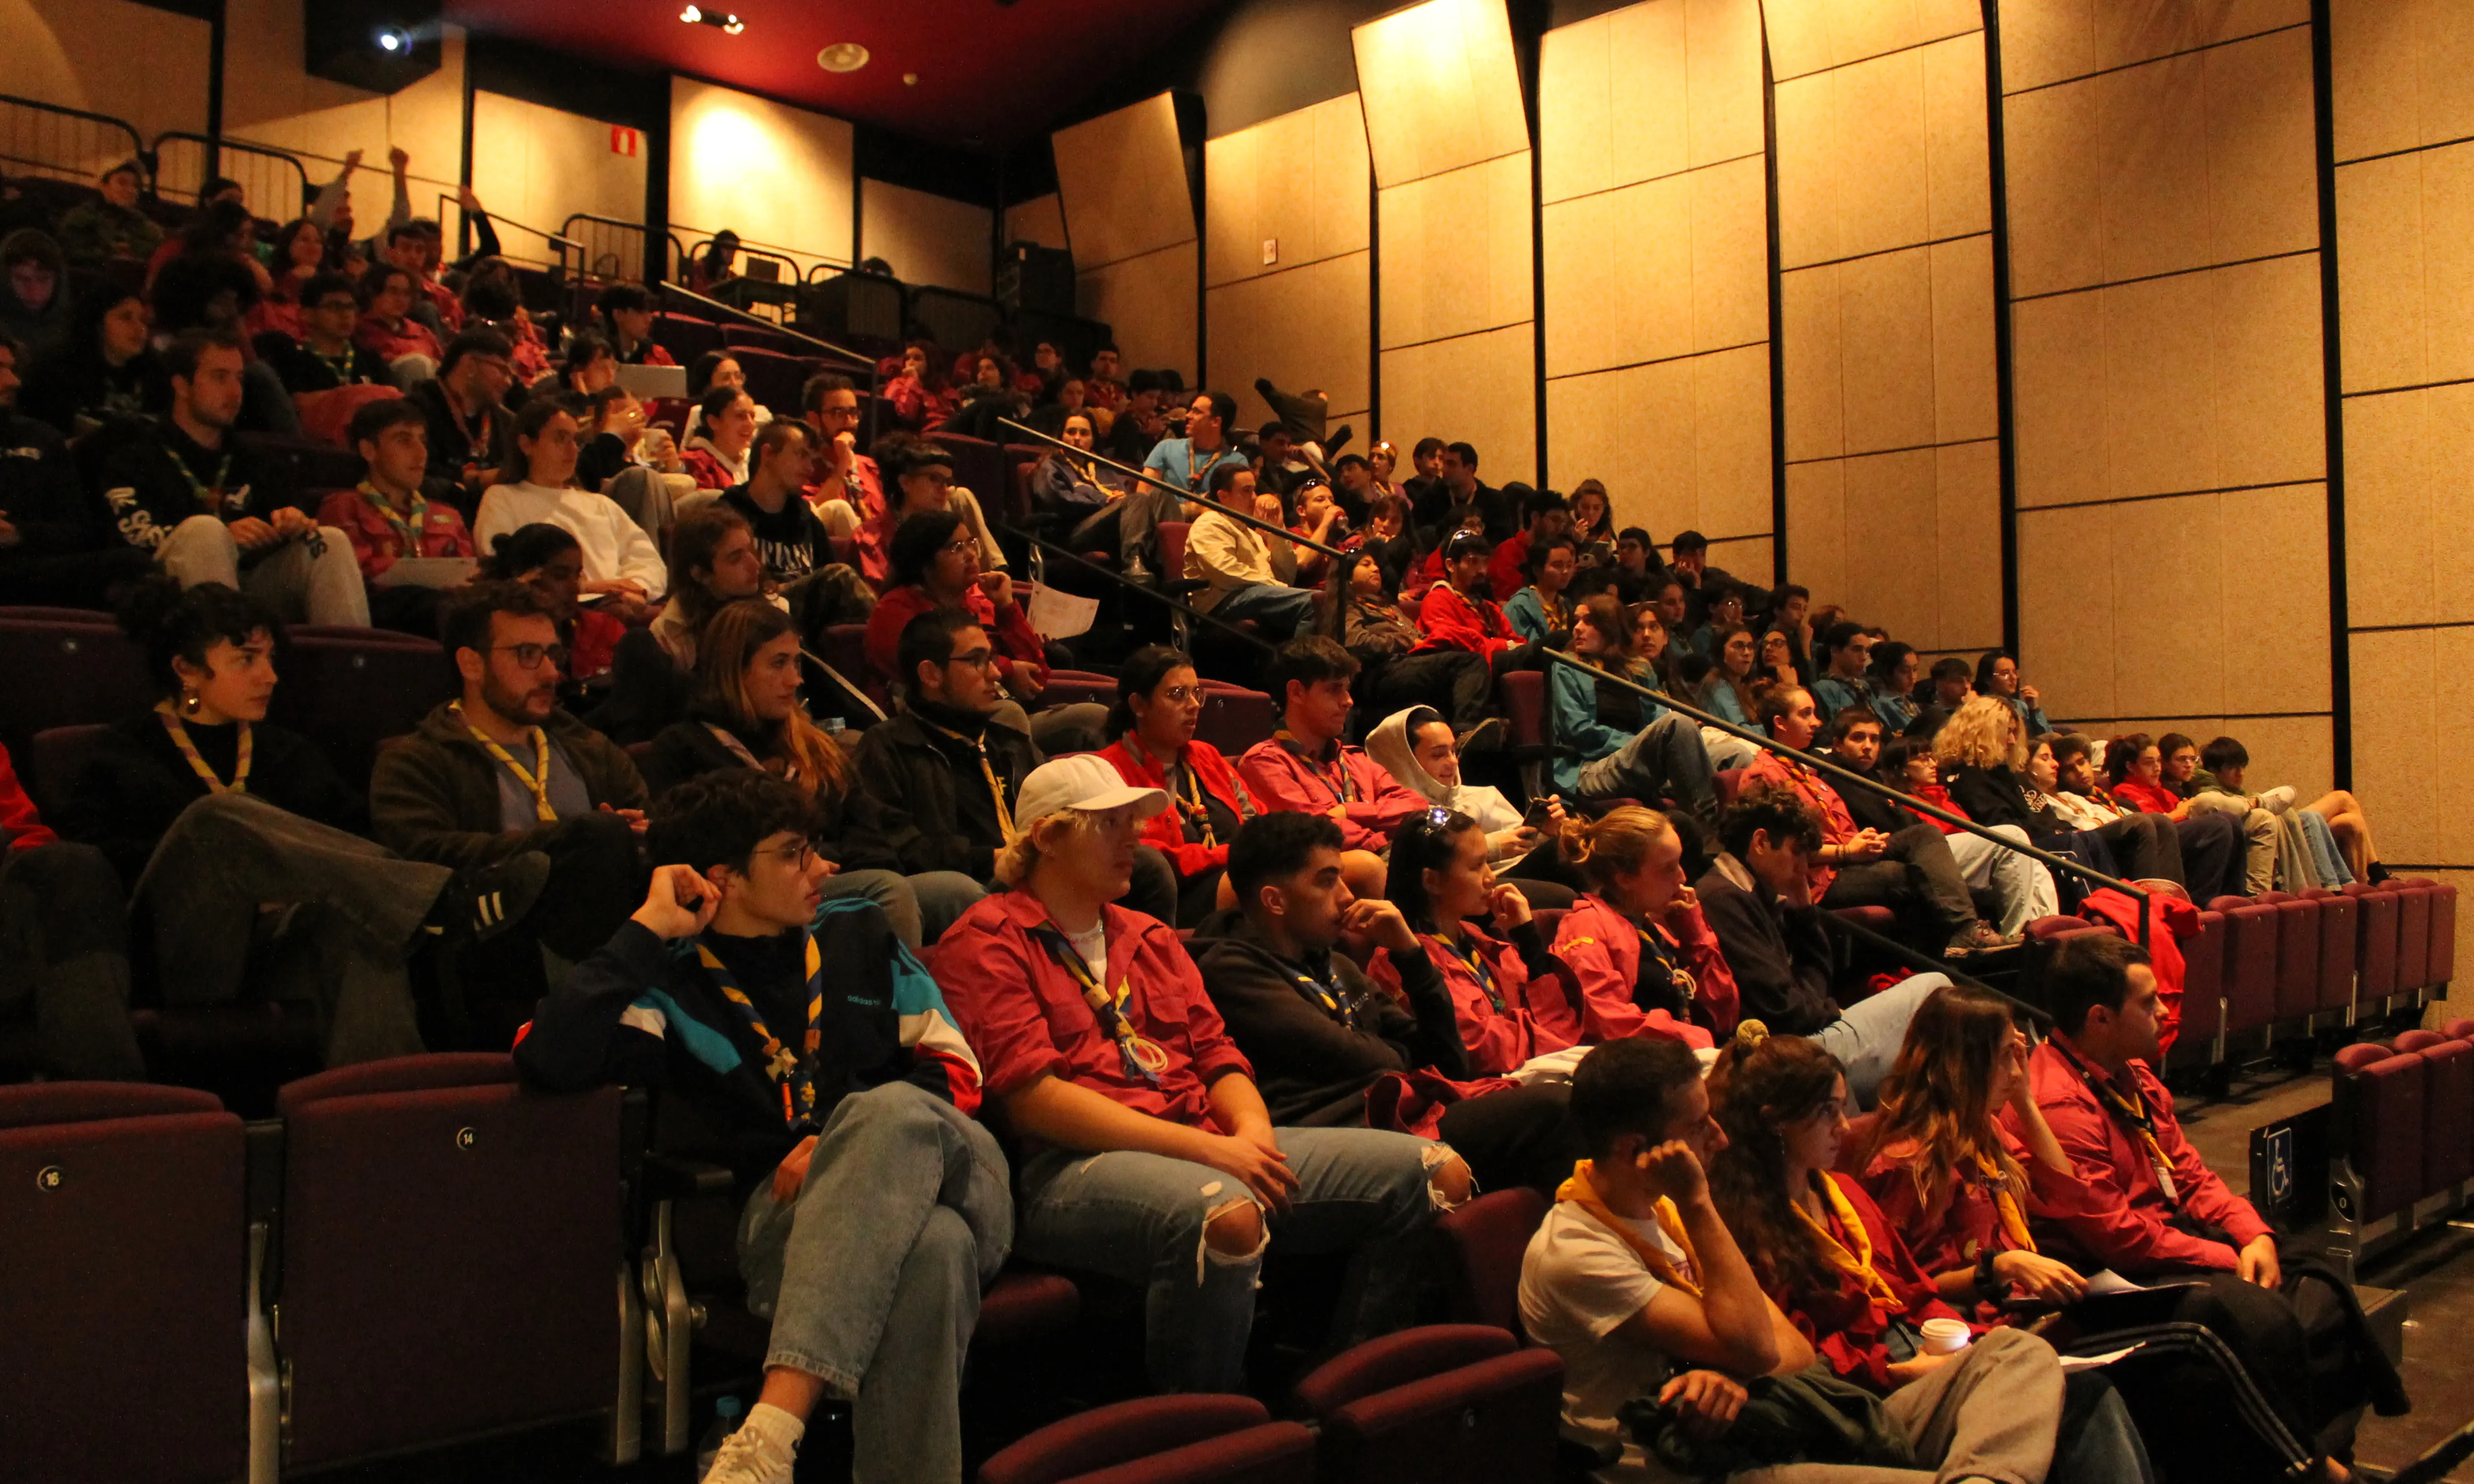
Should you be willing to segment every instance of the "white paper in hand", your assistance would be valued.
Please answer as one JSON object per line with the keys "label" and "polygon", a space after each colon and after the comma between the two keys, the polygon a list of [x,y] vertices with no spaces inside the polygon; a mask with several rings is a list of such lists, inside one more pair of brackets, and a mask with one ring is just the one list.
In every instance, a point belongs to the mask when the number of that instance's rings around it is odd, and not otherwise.
{"label": "white paper in hand", "polygon": [[2067,1355],[2060,1357],[2060,1370],[2066,1375],[2101,1368],[2126,1357],[2144,1347],[2144,1342],[2118,1350],[2095,1355]]}
{"label": "white paper in hand", "polygon": [[1033,588],[1028,612],[1031,628],[1044,640],[1062,640],[1087,632],[1095,620],[1099,606],[1099,600],[1066,594],[1046,583]]}

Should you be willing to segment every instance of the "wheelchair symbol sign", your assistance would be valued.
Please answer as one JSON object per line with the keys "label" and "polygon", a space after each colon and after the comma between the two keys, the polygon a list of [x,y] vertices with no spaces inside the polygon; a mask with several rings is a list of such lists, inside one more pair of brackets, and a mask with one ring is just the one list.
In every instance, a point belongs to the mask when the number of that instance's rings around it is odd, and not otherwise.
{"label": "wheelchair symbol sign", "polygon": [[2282,1204],[2293,1194],[2295,1131],[2290,1127],[2273,1130],[2268,1136],[2268,1194],[2271,1204]]}

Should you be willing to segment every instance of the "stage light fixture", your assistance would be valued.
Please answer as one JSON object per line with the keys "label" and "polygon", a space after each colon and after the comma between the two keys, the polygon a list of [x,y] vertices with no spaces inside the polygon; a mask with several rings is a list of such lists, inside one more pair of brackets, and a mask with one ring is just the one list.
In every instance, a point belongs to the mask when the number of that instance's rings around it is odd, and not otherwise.
{"label": "stage light fixture", "polygon": [[871,58],[867,48],[856,42],[845,41],[832,44],[820,50],[816,58],[817,64],[826,71],[843,74],[854,72],[865,66]]}
{"label": "stage light fixture", "polygon": [[734,13],[705,10],[691,3],[684,8],[679,17],[683,23],[707,25],[734,36],[743,33],[744,23]]}

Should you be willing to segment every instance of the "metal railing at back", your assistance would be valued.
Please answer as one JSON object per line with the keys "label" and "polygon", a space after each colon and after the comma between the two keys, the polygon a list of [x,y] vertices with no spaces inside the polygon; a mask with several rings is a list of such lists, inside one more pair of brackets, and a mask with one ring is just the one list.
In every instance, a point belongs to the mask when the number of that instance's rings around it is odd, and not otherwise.
{"label": "metal railing at back", "polygon": [[[739,244],[739,257],[771,259],[784,265],[783,277],[777,281],[787,287],[795,288],[805,278],[809,270],[805,265],[827,265],[837,270],[852,266],[847,260],[785,245],[741,238]],[[690,263],[700,258],[712,244],[715,233],[704,229],[673,223],[673,231],[690,233],[690,245],[678,253],[673,277],[683,279]]]}
{"label": "metal railing at back", "polygon": [[8,175],[34,175],[95,184],[103,169],[133,158],[151,173],[141,137],[133,126],[111,115],[0,93],[0,164]]}
{"label": "metal railing at back", "polygon": [[862,353],[789,328],[674,283],[667,282],[656,286],[657,294],[686,301],[717,315],[730,317],[732,322],[754,327],[812,348],[819,353],[838,357],[855,366],[865,366],[873,373],[877,359]]}
{"label": "metal railing at back", "polygon": [[1077,458],[1107,469],[1172,495],[1181,500],[1206,505],[1209,511],[1328,557],[1337,558],[1345,554],[1339,549],[1298,535],[1281,525],[1224,504],[1200,493],[1190,492],[1141,470],[1134,469],[1086,450],[1076,448],[1059,438],[1010,419],[999,418],[1000,425],[1048,447],[1067,450]]}
{"label": "metal railing at back", "polygon": [[[643,277],[646,250],[646,228],[644,224],[588,212],[572,212],[566,218],[556,235],[573,242],[580,260],[572,266],[579,280],[588,277],[604,281],[640,280]],[[668,233],[668,244],[674,258],[685,253],[675,233]]]}
{"label": "metal railing at back", "polygon": [[[579,247],[571,239],[490,211],[486,216],[499,239],[499,256],[512,263],[546,269],[573,271],[569,255]],[[510,231],[540,240],[544,255],[528,255],[515,249],[507,239]],[[434,220],[447,223],[449,208],[454,207],[460,212],[460,205],[454,195],[441,190],[436,196],[437,206]],[[468,251],[478,251],[476,240]]]}
{"label": "metal railing at back", "polygon": [[308,171],[299,157],[277,148],[227,138],[216,140],[197,132],[174,131],[158,134],[154,143],[157,193],[195,204],[207,178],[218,175],[240,182],[244,200],[254,215],[280,223],[302,215],[311,198]]}

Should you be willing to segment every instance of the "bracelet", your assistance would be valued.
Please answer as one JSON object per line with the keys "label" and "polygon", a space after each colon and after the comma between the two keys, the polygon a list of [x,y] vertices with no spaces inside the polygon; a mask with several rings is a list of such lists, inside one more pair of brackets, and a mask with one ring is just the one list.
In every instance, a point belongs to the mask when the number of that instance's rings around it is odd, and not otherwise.
{"label": "bracelet", "polygon": [[1995,1298],[2008,1286],[1996,1277],[1995,1268],[1996,1253],[1989,1249],[1980,1253],[1976,1266],[1975,1288],[1979,1297],[1990,1300]]}

